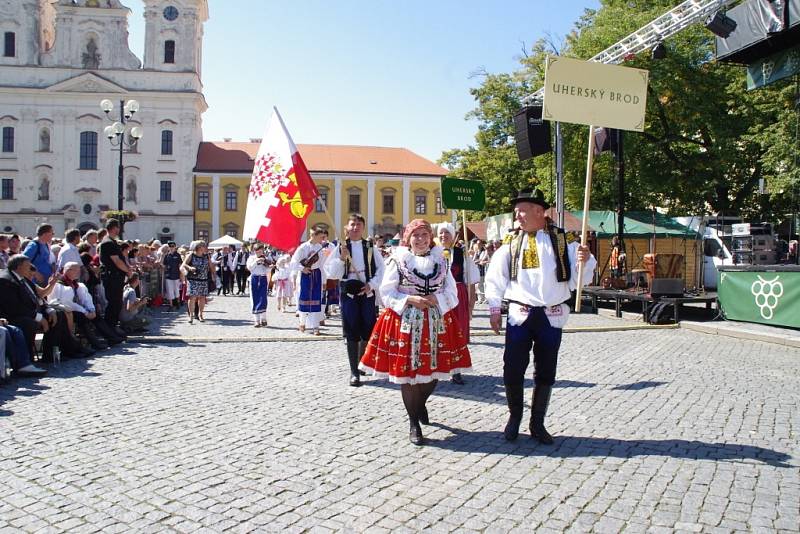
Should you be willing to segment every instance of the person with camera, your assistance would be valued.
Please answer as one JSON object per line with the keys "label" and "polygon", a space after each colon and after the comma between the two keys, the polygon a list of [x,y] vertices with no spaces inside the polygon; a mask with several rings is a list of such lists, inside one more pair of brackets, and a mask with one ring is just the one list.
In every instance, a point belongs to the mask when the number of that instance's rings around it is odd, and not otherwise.
{"label": "person with camera", "polygon": [[299,330],[303,332],[309,331],[315,335],[320,335],[320,324],[322,305],[322,274],[321,270],[326,260],[325,230],[319,227],[311,229],[311,236],[309,240],[303,243],[295,250],[289,267],[295,272],[300,271],[300,277],[298,307],[300,321]]}
{"label": "person with camera", "polygon": [[340,306],[342,318],[343,335],[346,342],[350,374],[350,386],[361,386],[358,365],[377,319],[376,292],[380,287],[385,267],[382,255],[375,247],[372,241],[362,238],[366,223],[363,215],[355,213],[350,215],[345,231],[347,235],[346,241],[334,250],[328,269],[331,278],[340,280]]}
{"label": "person with camera", "polygon": [[128,277],[128,281],[123,294],[123,308],[120,313],[120,322],[123,329],[129,333],[147,331],[150,320],[141,313],[142,309],[149,304],[151,298],[147,297],[137,298],[136,290],[140,283],[139,273],[134,272]]}
{"label": "person with camera", "polygon": [[252,252],[248,258],[247,263],[247,269],[250,273],[250,293],[252,305],[252,313],[254,317],[254,326],[257,327],[267,326],[266,312],[268,301],[268,294],[269,276],[272,264],[266,255],[263,243],[255,243],[252,248]]}

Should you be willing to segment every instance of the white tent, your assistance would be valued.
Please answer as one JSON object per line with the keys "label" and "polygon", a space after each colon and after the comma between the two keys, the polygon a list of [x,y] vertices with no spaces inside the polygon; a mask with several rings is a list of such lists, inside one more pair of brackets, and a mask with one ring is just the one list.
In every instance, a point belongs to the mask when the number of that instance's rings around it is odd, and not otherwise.
{"label": "white tent", "polygon": [[244,243],[228,235],[225,235],[208,244],[208,248],[221,248],[225,246],[240,246]]}

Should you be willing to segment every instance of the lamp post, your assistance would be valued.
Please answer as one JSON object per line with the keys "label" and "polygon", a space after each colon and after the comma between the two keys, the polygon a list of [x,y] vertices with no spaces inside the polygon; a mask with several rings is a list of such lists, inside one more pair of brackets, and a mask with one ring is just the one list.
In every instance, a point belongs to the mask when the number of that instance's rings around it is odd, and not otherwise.
{"label": "lamp post", "polygon": [[108,99],[104,99],[100,103],[101,108],[112,123],[104,129],[104,133],[113,147],[118,147],[119,154],[118,175],[118,195],[117,209],[122,211],[124,197],[123,193],[124,183],[123,153],[127,152],[131,152],[132,147],[143,137],[143,129],[139,126],[134,126],[130,129],[126,129],[127,122],[135,113],[139,111],[139,103],[135,100],[124,101],[120,99],[120,116],[118,121],[112,121],[110,114],[114,109],[114,105],[112,101]]}

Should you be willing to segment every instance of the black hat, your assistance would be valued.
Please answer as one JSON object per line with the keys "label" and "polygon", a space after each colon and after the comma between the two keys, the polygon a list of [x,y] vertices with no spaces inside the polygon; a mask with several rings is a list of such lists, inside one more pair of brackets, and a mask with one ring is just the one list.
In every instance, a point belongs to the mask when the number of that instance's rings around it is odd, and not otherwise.
{"label": "black hat", "polygon": [[541,190],[537,189],[526,188],[521,190],[517,193],[516,197],[511,200],[512,207],[516,205],[519,202],[528,202],[540,205],[545,209],[547,209],[551,206],[545,201],[543,192]]}

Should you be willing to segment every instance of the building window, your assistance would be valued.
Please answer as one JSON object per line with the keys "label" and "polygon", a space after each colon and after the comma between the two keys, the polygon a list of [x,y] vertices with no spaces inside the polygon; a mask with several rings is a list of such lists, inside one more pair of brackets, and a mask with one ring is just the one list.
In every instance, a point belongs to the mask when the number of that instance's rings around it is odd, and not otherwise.
{"label": "building window", "polygon": [[159,201],[163,202],[167,202],[172,201],[172,180],[161,180],[160,183],[160,192]]}
{"label": "building window", "polygon": [[197,209],[201,211],[208,211],[210,208],[210,195],[209,191],[205,190],[200,190],[197,194]]}
{"label": "building window", "polygon": [[15,131],[14,127],[3,127],[2,132],[2,152],[14,152],[14,143]]}
{"label": "building window", "polygon": [[427,195],[423,193],[415,194],[415,214],[424,215],[427,213]]}
{"label": "building window", "polygon": [[225,211],[237,211],[238,207],[238,191],[225,191]]}
{"label": "building window", "polygon": [[328,204],[328,191],[325,189],[319,189],[319,197],[316,198],[315,203],[315,212],[325,212]]}
{"label": "building window", "polygon": [[440,193],[436,193],[435,198],[435,213],[438,215],[442,215],[446,213],[442,203],[442,198]]}
{"label": "building window", "polygon": [[14,179],[4,178],[2,181],[2,189],[0,199],[5,200],[12,200],[14,197]]}
{"label": "building window", "polygon": [[51,139],[50,136],[50,130],[47,128],[41,128],[39,136],[39,152],[50,152]]}
{"label": "building window", "polygon": [[97,169],[97,132],[88,131],[80,133],[80,169],[91,170]]}
{"label": "building window", "polygon": [[206,228],[198,228],[197,231],[197,239],[200,240],[204,241],[207,243],[209,242],[210,232],[210,230]]}
{"label": "building window", "polygon": [[238,239],[238,233],[239,227],[235,224],[229,223],[224,226],[224,229],[225,235]]}
{"label": "building window", "polygon": [[161,147],[161,155],[173,155],[173,130],[162,130]]}
{"label": "building window", "polygon": [[351,192],[349,194],[348,209],[349,213],[361,213],[360,204],[360,192]]}
{"label": "building window", "polygon": [[15,34],[14,32],[5,32],[4,37],[4,57],[16,57]]}
{"label": "building window", "polygon": [[175,64],[175,40],[166,40],[164,44],[164,64]]}
{"label": "building window", "polygon": [[390,214],[394,214],[394,198],[395,200],[394,194],[390,193],[383,193],[383,213]]}

